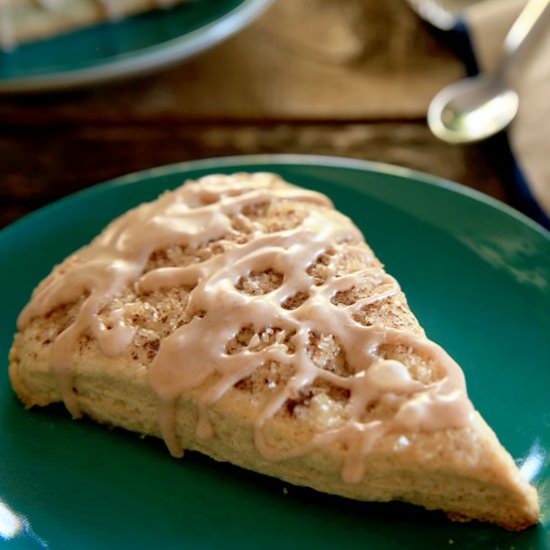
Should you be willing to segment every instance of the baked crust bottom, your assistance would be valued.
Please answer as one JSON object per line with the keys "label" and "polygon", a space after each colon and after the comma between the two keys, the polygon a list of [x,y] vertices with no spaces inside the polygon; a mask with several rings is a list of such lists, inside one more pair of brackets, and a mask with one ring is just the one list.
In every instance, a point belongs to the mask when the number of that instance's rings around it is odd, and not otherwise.
{"label": "baked crust bottom", "polygon": [[[209,409],[209,419],[214,429],[214,436],[200,440],[196,435],[198,409],[191,394],[180,397],[177,409],[177,434],[185,449],[198,451],[220,461],[228,461],[241,467],[324,492],[363,501],[402,501],[422,506],[429,510],[443,510],[451,520],[462,521],[473,519],[494,523],[508,530],[518,531],[536,523],[538,519],[538,505],[536,491],[520,478],[512,458],[503,450],[494,433],[477,413],[469,427],[460,429],[412,434],[407,434],[409,445],[402,445],[403,434],[384,436],[365,458],[365,475],[359,483],[342,482],[341,471],[344,455],[341,449],[331,446],[281,461],[268,461],[260,455],[255,445],[253,412],[248,397],[233,389]],[[158,416],[159,402],[146,380],[146,371],[122,359],[107,359],[93,349],[84,354],[76,369],[74,385],[82,413],[100,423],[121,427],[140,434],[161,437]],[[51,367],[37,356],[40,344],[24,334],[17,334],[11,353],[10,378],[15,391],[27,407],[48,405],[62,400]],[[308,435],[291,420],[283,418],[269,426],[266,437],[276,445],[304,439]]]}

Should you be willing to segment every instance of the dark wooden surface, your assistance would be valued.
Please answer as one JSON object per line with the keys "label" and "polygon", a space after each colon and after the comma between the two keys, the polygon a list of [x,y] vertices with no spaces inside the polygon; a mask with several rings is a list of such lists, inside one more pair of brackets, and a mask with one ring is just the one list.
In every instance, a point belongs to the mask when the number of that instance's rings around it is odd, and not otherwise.
{"label": "dark wooden surface", "polygon": [[[331,0],[280,0],[262,19],[236,37],[191,62],[150,77],[87,91],[28,97],[0,97],[0,227],[49,202],[87,186],[132,171],[184,160],[229,155],[263,153],[303,153],[347,156],[402,165],[454,180],[482,191],[507,202],[511,202],[497,169],[482,146],[455,147],[438,142],[428,131],[424,120],[428,99],[444,84],[460,76],[463,69],[453,53],[410,13],[402,0]],[[343,28],[332,33],[334,43],[322,46],[314,37],[333,19]],[[309,11],[312,15],[310,28],[293,30],[293,21]]]}

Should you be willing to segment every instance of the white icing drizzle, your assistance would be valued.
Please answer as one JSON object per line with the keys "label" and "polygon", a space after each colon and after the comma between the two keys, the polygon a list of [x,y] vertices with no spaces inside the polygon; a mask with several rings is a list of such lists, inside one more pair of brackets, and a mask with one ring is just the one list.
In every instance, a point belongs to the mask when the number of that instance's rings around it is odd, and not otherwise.
{"label": "white icing drizzle", "polygon": [[[473,410],[467,397],[462,369],[438,346],[424,337],[405,331],[379,325],[363,326],[352,318],[356,309],[388,298],[401,291],[396,281],[373,264],[369,250],[359,245],[363,236],[348,218],[334,210],[325,195],[293,187],[271,174],[237,175],[229,176],[209,176],[161,196],[157,201],[139,206],[114,221],[89,246],[82,249],[40,284],[17,321],[20,329],[57,306],[87,295],[74,320],[53,342],[52,361],[65,404],[74,417],[79,416],[78,400],[72,389],[75,350],[79,336],[92,333],[105,355],[114,356],[124,353],[134,336],[134,329],[126,324],[122,310],[114,310],[107,321],[111,329],[107,331],[98,313],[128,285],[143,292],[181,286],[192,287],[186,308],[191,320],[163,339],[148,372],[149,383],[160,399],[159,422],[165,442],[175,457],[184,453],[174,427],[179,396],[193,392],[199,409],[196,437],[205,439],[215,435],[208,417],[209,408],[260,365],[270,361],[294,366],[294,376],[260,408],[255,424],[255,445],[267,460],[280,460],[335,443],[347,448],[342,471],[343,480],[357,483],[364,474],[365,456],[380,437],[390,433],[399,434],[467,426]],[[265,438],[264,427],[290,399],[296,398],[305,387],[320,379],[349,392],[347,423],[314,436],[309,443],[285,452],[271,446]],[[182,267],[158,268],[142,273],[152,252],[177,243],[192,249],[231,232],[231,215],[250,225],[251,238],[243,244],[236,244],[202,262]],[[239,214],[245,206],[284,199],[317,205],[296,228],[267,233],[260,230]],[[356,273],[341,276],[331,273],[324,283],[316,285],[307,270],[323,252],[344,247],[363,255],[367,267]],[[317,367],[307,353],[308,339],[312,333],[333,335],[345,352],[352,374],[346,377]],[[403,363],[382,358],[377,350],[387,344],[404,346],[429,359],[444,371],[440,380],[427,385],[413,379]],[[254,351],[250,347],[233,355],[226,353],[226,344],[247,324],[257,333],[271,326],[293,333],[293,354],[281,342]],[[280,287],[262,296],[247,295],[236,288],[241,277],[271,269],[284,275]],[[381,397],[389,395],[398,408],[388,420],[363,421],[364,410]],[[366,282],[374,288],[368,297],[347,306],[332,302],[336,293]],[[289,297],[299,292],[309,297],[293,311],[280,306]]]}

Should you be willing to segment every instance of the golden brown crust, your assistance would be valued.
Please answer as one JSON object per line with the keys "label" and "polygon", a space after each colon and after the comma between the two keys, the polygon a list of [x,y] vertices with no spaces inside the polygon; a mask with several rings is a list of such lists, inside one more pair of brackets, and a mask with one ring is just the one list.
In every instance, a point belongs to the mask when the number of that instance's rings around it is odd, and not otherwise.
{"label": "golden brown crust", "polygon": [[[432,510],[443,509],[455,522],[472,518],[497,524],[509,530],[522,530],[538,521],[538,508],[535,490],[518,477],[512,460],[501,448],[496,438],[479,416],[471,428],[440,433],[409,434],[410,446],[400,449],[400,435],[388,436],[379,442],[368,459],[367,474],[359,484],[349,484],[342,481],[340,474],[342,455],[338,449],[328,449],[280,462],[265,461],[254,446],[250,407],[238,392],[225,398],[211,409],[210,416],[216,436],[204,442],[196,438],[195,429],[198,413],[192,399],[182,399],[179,404],[178,431],[186,449],[199,451],[215,459],[225,461],[297,484],[312,487],[321,491],[360,500],[400,500],[420,505]],[[119,426],[138,433],[161,436],[156,414],[159,401],[141,377],[122,361],[117,370],[105,379],[106,368],[89,365],[100,359],[98,349],[85,353],[76,378],[76,387],[83,413],[103,424]],[[53,379],[48,378],[46,364],[34,364],[34,372],[29,369],[21,370],[17,351],[23,343],[18,337],[12,356],[10,375],[14,388],[27,407],[60,401]],[[281,419],[271,427],[273,440],[301,436],[288,419]]]}

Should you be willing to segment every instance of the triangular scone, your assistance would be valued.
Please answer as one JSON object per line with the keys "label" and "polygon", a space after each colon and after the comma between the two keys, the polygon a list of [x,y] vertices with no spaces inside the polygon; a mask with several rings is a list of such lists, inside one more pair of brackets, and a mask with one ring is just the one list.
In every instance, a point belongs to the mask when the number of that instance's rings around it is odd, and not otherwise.
{"label": "triangular scone", "polygon": [[163,437],[174,456],[190,449],[301,485],[361,500],[401,500],[444,511],[454,519],[477,518],[517,531],[538,522],[537,493],[520,475],[511,457],[469,402],[461,369],[440,347],[428,340],[409,308],[397,282],[386,273],[350,220],[333,209],[326,196],[293,186],[270,174],[211,175],[161,196],[157,201],[142,205],[112,222],[91,244],[72,255],[39,285],[19,319],[19,329],[11,353],[10,377],[16,392],[28,407],[63,400],[74,417],[84,414],[104,423]]}

